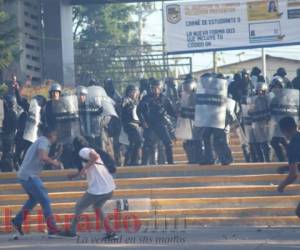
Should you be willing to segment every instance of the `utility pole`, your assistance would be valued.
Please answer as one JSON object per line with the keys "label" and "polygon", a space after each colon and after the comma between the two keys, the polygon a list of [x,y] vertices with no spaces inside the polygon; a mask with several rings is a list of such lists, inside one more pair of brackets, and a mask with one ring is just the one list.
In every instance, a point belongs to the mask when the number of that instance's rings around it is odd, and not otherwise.
{"label": "utility pole", "polygon": [[217,52],[215,51],[213,51],[213,69],[214,73],[217,73],[218,70],[217,65]]}
{"label": "utility pole", "polygon": [[264,78],[266,79],[267,75],[267,71],[266,58],[265,49],[263,48],[261,49],[262,63],[262,69]]}

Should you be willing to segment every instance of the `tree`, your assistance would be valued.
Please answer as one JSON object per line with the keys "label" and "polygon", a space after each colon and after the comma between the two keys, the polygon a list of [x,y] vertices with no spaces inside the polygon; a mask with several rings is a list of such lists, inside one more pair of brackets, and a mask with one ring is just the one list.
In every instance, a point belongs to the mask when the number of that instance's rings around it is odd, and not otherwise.
{"label": "tree", "polygon": [[12,26],[9,24],[12,22],[13,18],[8,15],[8,14],[4,9],[4,4],[3,0],[0,0],[0,71],[4,69],[10,65],[18,54],[17,44],[17,30],[15,29],[7,28]]}
{"label": "tree", "polygon": [[[102,81],[106,77],[111,77],[117,81],[128,81],[139,78],[140,74],[135,72],[143,68],[141,60],[136,58],[140,56],[140,50],[139,46],[141,45],[139,33],[140,26],[139,25],[138,12],[143,10],[148,11],[152,8],[152,4],[146,3],[142,4],[108,4],[96,5],[76,6],[73,11],[74,23],[75,58],[77,81],[83,83],[87,81],[92,74],[98,81]],[[146,46],[143,52],[148,52],[152,49]]]}

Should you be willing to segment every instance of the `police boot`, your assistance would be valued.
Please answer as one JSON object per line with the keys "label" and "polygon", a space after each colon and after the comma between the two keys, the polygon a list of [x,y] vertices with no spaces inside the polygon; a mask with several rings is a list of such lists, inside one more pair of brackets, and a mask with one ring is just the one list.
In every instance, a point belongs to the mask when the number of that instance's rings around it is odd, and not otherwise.
{"label": "police boot", "polygon": [[157,155],[157,160],[158,164],[165,164],[166,162],[166,158],[164,145],[163,145],[161,141],[158,145],[157,150],[158,148]]}
{"label": "police boot", "polygon": [[166,145],[165,148],[166,156],[168,164],[174,164],[173,155],[173,147],[171,143],[170,145]]}
{"label": "police boot", "polygon": [[258,160],[256,148],[254,143],[249,143],[249,147],[250,151],[251,162],[258,162]]}
{"label": "police boot", "polygon": [[228,165],[232,163],[233,161],[231,150],[228,145],[225,132],[220,130],[215,130],[214,137],[214,148],[219,160],[222,165]]}
{"label": "police boot", "polygon": [[265,160],[264,161],[264,156],[262,148],[262,144],[260,143],[254,143],[256,149],[257,157],[257,161],[260,162],[264,162]]}
{"label": "police boot", "polygon": [[249,151],[248,146],[247,144],[243,144],[242,147],[243,154],[245,161],[246,162],[250,162],[250,155]]}
{"label": "police boot", "polygon": [[183,143],[183,147],[185,151],[188,161],[188,163],[193,164],[191,163],[195,163],[195,161],[193,149],[194,149],[193,146],[193,141],[189,140],[188,140]]}
{"label": "police boot", "polygon": [[285,162],[286,158],[285,160],[285,156],[283,150],[283,149],[280,144],[279,138],[277,137],[273,137],[271,141],[271,144],[274,150],[276,156],[279,162]]}
{"label": "police boot", "polygon": [[129,146],[126,151],[124,161],[124,166],[130,166],[131,160],[131,154],[132,156],[131,151],[131,150],[130,146]]}
{"label": "police boot", "polygon": [[155,152],[153,146],[151,145],[144,144],[142,150],[142,165],[150,165],[148,164],[154,165],[153,160],[154,162],[155,156]]}
{"label": "police boot", "polygon": [[214,155],[212,149],[211,140],[210,136],[209,138],[205,138],[204,141],[204,157],[202,163],[203,164],[208,164],[210,165],[215,163]]}
{"label": "police boot", "polygon": [[269,142],[263,142],[265,143],[261,143],[261,147],[263,152],[265,162],[271,162],[270,157],[271,159],[270,154],[271,152],[270,147],[268,143]]}
{"label": "police boot", "polygon": [[13,160],[8,158],[4,158],[0,160],[0,171],[5,172],[12,172],[14,167],[13,168],[14,163],[13,165]]}
{"label": "police boot", "polygon": [[193,158],[195,163],[201,164],[201,161],[202,163],[204,159],[203,152],[203,145],[201,140],[193,140],[193,146],[192,150]]}

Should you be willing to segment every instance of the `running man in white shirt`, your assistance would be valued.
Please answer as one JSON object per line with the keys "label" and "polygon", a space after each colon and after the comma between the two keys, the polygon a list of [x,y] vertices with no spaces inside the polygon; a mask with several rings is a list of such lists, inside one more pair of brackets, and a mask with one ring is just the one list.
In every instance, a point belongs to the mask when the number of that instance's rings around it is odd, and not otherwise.
{"label": "running man in white shirt", "polygon": [[[69,178],[74,178],[80,175],[85,175],[87,179],[88,184],[88,188],[86,192],[83,196],[77,203],[75,207],[75,215],[72,221],[70,231],[64,232],[64,236],[73,237],[77,237],[77,225],[80,220],[81,215],[88,207],[93,206],[96,214],[100,216],[101,224],[103,229],[104,212],[103,214],[102,208],[106,201],[112,198],[114,189],[116,188],[115,183],[112,176],[107,168],[104,164],[100,156],[94,149],[90,148],[84,138],[80,137],[76,137],[73,142],[75,151],[76,157],[79,156],[82,165],[77,173],[69,175]],[[115,232],[106,232],[106,235],[104,239],[114,240],[118,238]]]}

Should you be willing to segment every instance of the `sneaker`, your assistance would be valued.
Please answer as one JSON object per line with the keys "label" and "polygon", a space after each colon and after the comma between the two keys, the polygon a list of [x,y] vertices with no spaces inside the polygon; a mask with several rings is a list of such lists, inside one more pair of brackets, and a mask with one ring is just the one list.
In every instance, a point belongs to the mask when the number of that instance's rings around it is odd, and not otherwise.
{"label": "sneaker", "polygon": [[119,236],[114,232],[107,232],[105,236],[102,240],[104,241],[108,240],[106,241],[117,240],[119,239]]}
{"label": "sneaker", "polygon": [[76,238],[77,236],[77,234],[71,231],[63,231],[59,233],[60,236],[66,238]]}
{"label": "sneaker", "polygon": [[59,239],[64,238],[61,234],[61,232],[59,231],[54,231],[52,232],[48,232],[48,238],[53,239]]}
{"label": "sneaker", "polygon": [[23,230],[22,229],[22,225],[17,224],[15,221],[15,219],[12,219],[11,222],[14,228],[19,234],[23,236],[24,234]]}

